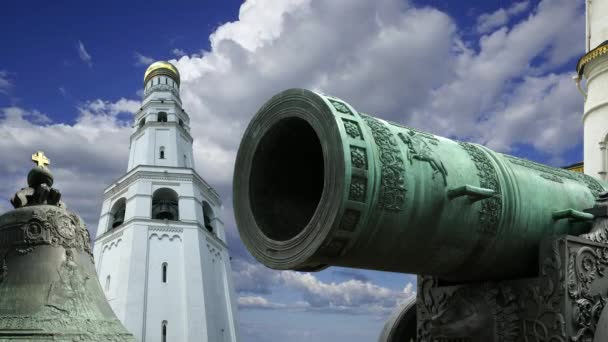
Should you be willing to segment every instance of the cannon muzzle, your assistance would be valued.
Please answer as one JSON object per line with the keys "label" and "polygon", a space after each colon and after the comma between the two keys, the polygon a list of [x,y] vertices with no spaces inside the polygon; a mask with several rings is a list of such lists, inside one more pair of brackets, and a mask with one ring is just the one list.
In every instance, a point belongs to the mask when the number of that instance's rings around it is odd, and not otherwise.
{"label": "cannon muzzle", "polygon": [[258,111],[245,132],[237,156],[234,177],[234,209],[241,238],[251,253],[261,262],[274,269],[319,270],[329,265],[440,276],[444,280],[461,281],[525,277],[536,274],[539,242],[545,237],[562,234],[580,235],[590,229],[593,216],[583,210],[593,207],[596,197],[607,188],[606,184],[589,176],[551,167],[492,151],[484,146],[452,140],[362,114],[344,100],[302,89],[291,89],[274,96]]}

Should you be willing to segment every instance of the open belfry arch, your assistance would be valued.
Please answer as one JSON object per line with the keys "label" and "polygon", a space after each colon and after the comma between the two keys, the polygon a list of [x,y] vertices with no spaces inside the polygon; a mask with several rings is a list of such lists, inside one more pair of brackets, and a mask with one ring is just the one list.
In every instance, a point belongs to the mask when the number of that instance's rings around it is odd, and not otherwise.
{"label": "open belfry arch", "polygon": [[130,142],[130,149],[127,172],[105,190],[94,250],[97,273],[102,282],[107,299],[118,317],[139,341],[237,341],[236,310],[229,257],[223,223],[219,215],[222,207],[219,195],[194,169],[189,115],[183,110],[179,93],[180,77],[177,67],[167,62],[155,62],[147,70],[144,77],[144,97],[140,110],[135,114]]}

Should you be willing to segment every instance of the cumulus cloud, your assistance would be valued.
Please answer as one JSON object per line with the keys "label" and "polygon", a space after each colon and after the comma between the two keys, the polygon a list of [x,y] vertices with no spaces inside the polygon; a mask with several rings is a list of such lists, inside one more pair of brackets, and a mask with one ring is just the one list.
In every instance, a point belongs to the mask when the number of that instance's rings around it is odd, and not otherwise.
{"label": "cumulus cloud", "polygon": [[529,1],[523,1],[514,3],[508,8],[502,8],[491,13],[485,13],[481,15],[477,18],[477,26],[476,28],[479,33],[485,33],[489,32],[494,29],[502,26],[508,23],[509,19],[514,16],[519,14],[527,10],[529,6]]}
{"label": "cumulus cloud", "polygon": [[35,110],[27,110],[17,107],[0,108],[0,153],[4,161],[0,166],[0,170],[3,180],[0,184],[0,197],[5,199],[2,203],[0,209],[9,210],[9,205],[7,199],[19,188],[26,185],[25,177],[31,165],[29,158],[34,151],[42,149],[51,159],[51,168],[55,177],[55,184],[62,193],[65,202],[82,216],[89,225],[90,230],[95,233],[100,208],[103,189],[125,170],[128,154],[128,143],[130,127],[116,118],[119,113],[137,108],[131,100],[121,99],[115,102],[96,100],[81,105],[78,109],[79,114],[75,124],[53,123],[47,115]]}
{"label": "cumulus cloud", "polygon": [[[173,61],[178,67],[182,76],[182,95],[184,106],[191,116],[192,130],[195,139],[195,154],[202,173],[214,183],[229,186],[234,159],[242,132],[257,109],[274,94],[286,88],[302,87],[320,90],[347,100],[359,110],[440,134],[503,147],[503,152],[522,140],[533,141],[535,134],[523,136],[519,130],[504,130],[499,138],[476,124],[508,108],[515,99],[511,94],[517,91],[526,76],[545,77],[546,71],[562,65],[578,54],[577,46],[584,24],[581,5],[567,0],[542,1],[529,17],[513,24],[511,29],[504,27],[488,35],[481,36],[476,44],[462,40],[454,21],[446,14],[429,7],[417,8],[396,0],[335,2],[316,2],[304,0],[267,1],[247,2],[240,7],[239,20],[221,25],[210,37],[211,49],[199,57],[185,56]],[[533,146],[553,157],[561,152],[553,146],[564,146],[555,140]],[[527,2],[519,2],[504,10],[510,15],[520,14],[531,5]],[[566,121],[552,120],[549,127],[534,126],[535,130],[562,130]],[[563,106],[569,97],[557,99],[556,107]],[[357,26],[341,24],[345,22],[357,22]],[[574,86],[568,94],[577,94]]]}
{"label": "cumulus cloud", "polygon": [[[179,69],[182,76],[182,97],[184,106],[191,116],[192,133],[196,138],[196,154],[203,163],[199,164],[204,177],[217,177],[213,183],[230,184],[232,170],[237,147],[244,128],[257,109],[276,92],[293,87],[320,89],[338,96],[342,96],[364,110],[386,112],[398,109],[405,103],[412,105],[423,103],[429,88],[438,87],[446,73],[450,73],[451,61],[444,57],[449,54],[456,29],[450,18],[445,14],[430,8],[421,9],[406,7],[401,1],[385,0],[379,2],[357,1],[343,3],[295,1],[245,2],[241,8],[238,21],[222,25],[210,36],[211,50],[199,57],[185,56],[173,61]],[[425,72],[430,64],[435,73]],[[357,25],[343,25],[344,22],[357,22]],[[215,162],[204,162],[212,158]]]}
{"label": "cumulus cloud", "polygon": [[271,288],[276,285],[279,279],[279,273],[271,270],[257,263],[252,263],[241,259],[237,259],[232,262],[233,276],[236,291],[240,293],[261,294],[267,294],[271,293]]}
{"label": "cumulus cloud", "polygon": [[251,308],[260,309],[279,309],[287,307],[285,304],[275,303],[271,302],[265,298],[260,296],[243,296],[238,298],[237,302],[240,309],[247,309]]}
{"label": "cumulus cloud", "polygon": [[306,303],[310,304],[311,308],[320,311],[329,311],[349,313],[366,313],[389,314],[400,304],[416,293],[412,291],[413,286],[411,283],[407,284],[403,291],[395,291],[391,289],[379,286],[370,282],[365,282],[354,279],[342,282],[335,282],[327,283],[320,280],[310,273],[302,273],[290,271],[281,272],[280,278],[283,284],[300,292]]}
{"label": "cumulus cloud", "polygon": [[78,42],[78,46],[77,46],[79,58],[86,64],[90,67],[93,65],[91,56],[86,49],[83,43],[79,40]]}
{"label": "cumulus cloud", "polygon": [[581,95],[572,91],[572,83],[571,74],[567,73],[561,74],[551,74],[541,77],[526,77],[521,84],[517,86],[513,93],[505,96],[505,103],[496,107],[496,111],[489,113],[489,119],[480,126],[487,131],[487,135],[493,137],[487,141],[488,147],[498,150],[516,152],[512,147],[513,140],[532,146],[539,151],[544,151],[558,157],[562,151],[566,151],[579,143],[582,136],[582,127],[580,123],[581,109]]}
{"label": "cumulus cloud", "polygon": [[[557,0],[541,2],[529,18],[518,23],[510,30],[502,28],[479,39],[479,51],[464,47],[455,57],[455,75],[444,80],[441,86],[431,91],[426,103],[414,109],[406,121],[413,126],[446,136],[455,136],[489,145],[504,152],[511,152],[511,147],[521,143],[530,143],[540,152],[552,157],[564,152],[564,148],[578,139],[576,128],[581,120],[567,121],[582,111],[582,100],[573,85],[569,87],[545,71],[561,66],[581,54],[584,48],[582,39],[566,48],[564,44],[584,35],[584,19],[581,3]],[[531,89],[530,84],[535,79],[543,79],[550,83],[559,84],[560,97],[555,96],[550,107],[542,104],[543,93],[538,89]],[[544,132],[560,131],[572,133],[572,135],[547,135],[539,144],[538,135]],[[516,117],[503,116],[504,113],[512,113],[519,106],[518,125],[507,121]],[[522,97],[528,98],[528,111],[522,111],[521,105]],[[526,121],[527,128],[522,132],[520,125]],[[562,74],[557,77],[565,81],[568,75]],[[550,120],[539,121],[539,117],[547,118],[551,116]],[[530,91],[536,94],[535,98],[530,97]],[[577,96],[580,105],[576,111]],[[537,66],[534,60],[542,60]],[[547,83],[537,82],[539,86]]]}
{"label": "cumulus cloud", "polygon": [[340,282],[323,282],[313,274],[290,271],[273,271],[259,264],[242,261],[237,261],[233,271],[233,275],[237,292],[244,293],[270,294],[278,288],[286,288],[300,294],[302,300],[291,303],[274,303],[259,295],[251,296],[243,296],[243,303],[239,298],[239,306],[249,308],[303,310],[321,312],[337,312],[351,314],[371,314],[386,315],[393,311],[396,307],[415,294],[413,283],[407,283],[403,289],[398,291],[377,285],[369,280],[350,279]]}
{"label": "cumulus cloud", "polygon": [[81,114],[86,114],[100,116],[115,116],[121,113],[135,113],[140,109],[141,105],[139,101],[122,98],[115,102],[106,101],[99,99],[93,101],[89,101],[79,108]]}
{"label": "cumulus cloud", "polygon": [[143,55],[141,53],[137,52],[135,52],[134,55],[135,61],[135,65],[138,66],[147,66],[153,63],[155,60],[154,58]]}
{"label": "cumulus cloud", "polygon": [[175,48],[171,50],[172,54],[178,57],[181,57],[186,55],[186,53],[183,49]]}

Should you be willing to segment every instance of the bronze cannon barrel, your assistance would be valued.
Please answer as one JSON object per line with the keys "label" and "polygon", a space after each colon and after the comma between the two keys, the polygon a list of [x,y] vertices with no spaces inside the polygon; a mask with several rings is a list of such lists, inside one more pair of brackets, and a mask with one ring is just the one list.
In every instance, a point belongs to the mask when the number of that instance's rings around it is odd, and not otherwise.
{"label": "bronze cannon barrel", "polygon": [[542,238],[562,234],[581,234],[589,231],[592,215],[583,211],[594,206],[596,196],[607,188],[606,184],[586,175],[555,168],[496,152],[477,144],[456,141],[362,114],[344,100],[302,89],[290,89],[278,94],[262,106],[246,129],[237,154],[234,177],[234,210],[241,238],[254,257],[267,266],[275,269],[318,270],[330,265],[399,272],[433,275],[455,281],[525,277],[537,273],[538,246]]}

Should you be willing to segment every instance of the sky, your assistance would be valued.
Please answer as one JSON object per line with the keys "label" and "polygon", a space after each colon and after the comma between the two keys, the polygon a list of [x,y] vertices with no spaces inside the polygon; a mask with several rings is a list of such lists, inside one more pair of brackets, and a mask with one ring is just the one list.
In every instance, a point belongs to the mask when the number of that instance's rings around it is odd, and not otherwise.
{"label": "sky", "polygon": [[344,99],[360,111],[446,137],[483,144],[495,150],[559,167],[582,160],[582,120],[583,100],[572,80],[577,59],[584,54],[584,1],[563,0],[524,1],[373,0],[297,0],[147,1],[59,2],[23,0],[4,3],[0,23],[0,157],[0,213],[10,209],[8,198],[24,184],[33,151],[42,150],[51,158],[56,187],[62,191],[64,201],[84,218],[94,237],[104,188],[126,172],[132,115],[140,106],[144,70],[154,60],[169,60],[177,66],[182,76],[181,97],[191,120],[196,170],[222,195],[224,207],[221,215],[226,225],[239,310],[239,330],[243,342],[306,341],[375,341],[388,315],[416,292],[416,276],[335,267],[316,273],[269,270],[254,260],[240,241],[232,210],[232,178],[235,155],[243,132],[256,110],[274,94],[292,87],[309,88]]}

